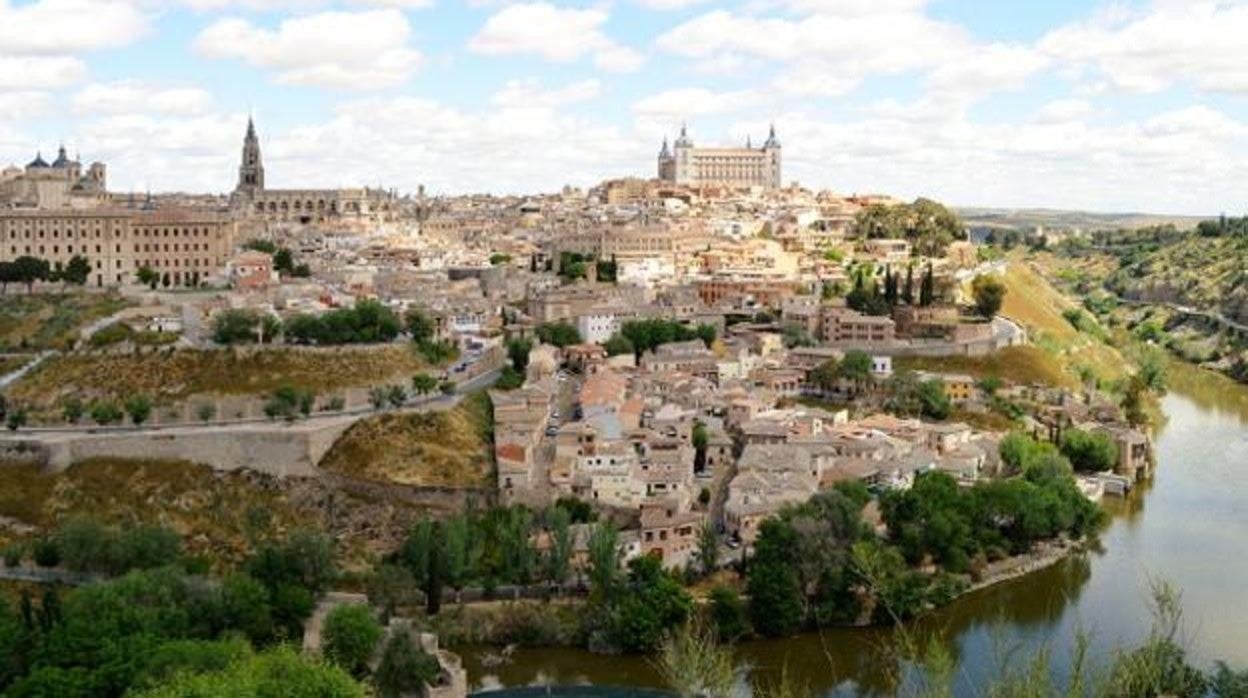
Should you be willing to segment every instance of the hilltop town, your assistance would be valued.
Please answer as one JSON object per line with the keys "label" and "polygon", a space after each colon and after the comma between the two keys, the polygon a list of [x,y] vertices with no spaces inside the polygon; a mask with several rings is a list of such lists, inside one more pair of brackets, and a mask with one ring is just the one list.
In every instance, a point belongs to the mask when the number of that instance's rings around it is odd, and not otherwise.
{"label": "hilltop town", "polygon": [[[761,146],[698,148],[687,131],[661,146],[653,176],[632,176],[539,196],[434,196],[365,187],[327,190],[269,188],[258,125],[244,127],[236,187],[226,195],[110,193],[104,163],[83,166],[65,153],[3,170],[0,192],[4,433],[0,453],[23,485],[0,494],[0,536],[10,542],[8,573],[36,579],[65,572],[48,553],[74,515],[97,516],[97,527],[155,518],[218,569],[251,559],[258,543],[308,528],[337,538],[336,563],[371,580],[400,573],[411,594],[370,590],[370,601],[417,615],[416,626],[395,626],[442,663],[430,686],[454,696],[467,690],[463,668],[429,633],[462,637],[437,619],[444,585],[462,603],[496,594],[589,596],[590,603],[624,603],[602,591],[616,579],[727,580],[724,593],[766,599],[760,575],[784,531],[846,507],[853,534],[807,532],[811,544],[838,551],[820,574],[835,575],[842,604],[828,617],[846,625],[879,622],[885,608],[906,618],[962,592],[1057,561],[1094,534],[1100,498],[1124,494],[1153,472],[1147,403],[1159,380],[1145,358],[1125,354],[1027,258],[972,235],[955,213],[934,201],[809,190],[782,180],[781,140],[774,126]],[[888,577],[913,589],[904,602],[852,580],[847,561],[867,550],[882,557]],[[433,573],[428,550],[480,528],[486,559]],[[659,636],[606,623],[573,634],[616,651],[653,651]],[[752,609],[759,635],[790,634],[814,619]],[[949,517],[966,518],[964,538],[932,539],[919,531]],[[811,608],[826,601],[821,579],[793,589]],[[72,573],[116,573],[132,567],[76,561]],[[331,594],[308,622],[314,627],[343,600]],[[211,511],[184,502],[205,496],[217,502]],[[966,502],[992,501],[991,515]]]}

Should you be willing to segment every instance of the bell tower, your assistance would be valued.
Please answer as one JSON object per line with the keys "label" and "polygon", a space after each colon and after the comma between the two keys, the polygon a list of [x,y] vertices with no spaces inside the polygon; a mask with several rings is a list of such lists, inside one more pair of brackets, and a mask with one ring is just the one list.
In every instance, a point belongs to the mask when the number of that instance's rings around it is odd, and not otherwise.
{"label": "bell tower", "polygon": [[236,193],[251,195],[264,189],[264,173],[259,142],[255,129],[253,120],[249,117],[247,130],[244,141]]}

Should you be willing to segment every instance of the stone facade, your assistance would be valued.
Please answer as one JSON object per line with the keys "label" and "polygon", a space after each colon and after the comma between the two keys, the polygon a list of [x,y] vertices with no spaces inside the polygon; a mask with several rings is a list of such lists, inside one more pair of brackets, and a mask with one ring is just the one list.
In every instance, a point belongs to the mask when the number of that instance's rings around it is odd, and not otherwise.
{"label": "stone facade", "polygon": [[782,186],[781,165],[781,145],[772,126],[768,138],[761,148],[754,148],[748,141],[744,148],[697,148],[688,136],[683,125],[679,137],[670,149],[665,138],[657,160],[658,178],[662,181],[675,184],[693,186],[722,186],[736,188],[760,187],[764,189],[777,189]]}
{"label": "stone facade", "polygon": [[77,254],[86,257],[93,268],[87,283],[99,287],[134,283],[137,270],[145,266],[162,275],[168,274],[173,285],[194,285],[220,270],[233,251],[237,223],[228,216],[214,212],[184,209],[100,208],[80,210],[0,210],[0,261],[11,261],[27,255],[45,259],[55,268],[61,267]]}

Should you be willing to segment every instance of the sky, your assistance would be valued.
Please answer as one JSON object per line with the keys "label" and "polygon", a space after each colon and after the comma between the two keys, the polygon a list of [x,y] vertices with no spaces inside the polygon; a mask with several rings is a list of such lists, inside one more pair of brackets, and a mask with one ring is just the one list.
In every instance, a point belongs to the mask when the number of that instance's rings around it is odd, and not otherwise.
{"label": "sky", "polygon": [[1248,0],[738,0],[467,1],[445,0],[0,0],[0,163],[23,166],[39,151],[50,157],[61,143],[85,162],[107,162],[111,190],[224,192],[233,189],[247,117],[255,115],[270,188],[376,186],[434,193],[535,193],[625,176],[653,176],[659,145],[686,124],[696,145],[760,143],[773,123],[784,148],[784,178],[818,190],[930,197],[955,205],[1211,214],[1248,212]]}

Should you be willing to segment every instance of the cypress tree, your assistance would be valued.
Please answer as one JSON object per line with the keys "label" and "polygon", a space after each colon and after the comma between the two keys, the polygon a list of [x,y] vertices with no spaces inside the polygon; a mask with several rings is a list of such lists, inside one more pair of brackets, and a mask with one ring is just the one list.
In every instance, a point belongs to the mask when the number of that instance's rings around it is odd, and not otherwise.
{"label": "cypress tree", "polygon": [[920,306],[930,306],[934,301],[934,293],[935,291],[933,269],[930,261],[926,269],[921,285],[920,292]]}
{"label": "cypress tree", "polygon": [[909,305],[914,305],[914,289],[913,268],[913,264],[909,264],[907,267],[907,273],[903,292],[902,296],[905,302]]}

